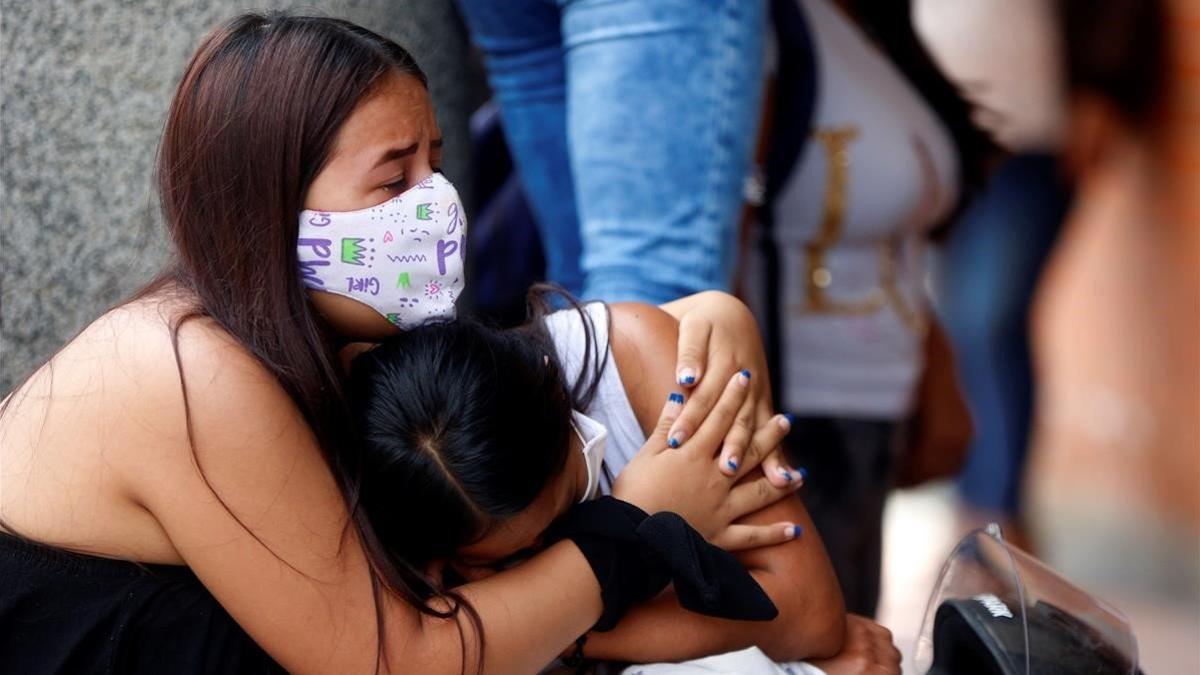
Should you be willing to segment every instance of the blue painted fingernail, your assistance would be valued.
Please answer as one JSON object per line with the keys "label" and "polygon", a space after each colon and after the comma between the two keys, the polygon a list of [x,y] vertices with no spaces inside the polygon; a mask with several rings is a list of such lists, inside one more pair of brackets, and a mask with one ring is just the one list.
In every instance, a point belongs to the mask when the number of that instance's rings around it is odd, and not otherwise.
{"label": "blue painted fingernail", "polygon": [[780,469],[780,474],[784,477],[786,481],[791,482],[794,480],[792,473],[786,469]]}
{"label": "blue painted fingernail", "polygon": [[677,448],[680,446],[680,442],[676,437],[672,437],[668,439],[668,446],[671,448]]}
{"label": "blue painted fingernail", "polygon": [[677,382],[682,385],[690,385],[696,383],[696,375],[694,370],[690,368],[684,368],[678,372]]}
{"label": "blue painted fingernail", "polygon": [[802,480],[806,480],[808,475],[807,468],[802,467],[797,470]]}
{"label": "blue painted fingernail", "polygon": [[795,420],[795,416],[791,413],[783,413],[784,417],[788,420],[789,426],[794,425]]}
{"label": "blue painted fingernail", "polygon": [[727,466],[731,469],[736,471],[738,468],[738,464],[735,458],[729,458],[726,462]]}
{"label": "blue painted fingernail", "polygon": [[744,369],[740,372],[746,379],[750,379],[751,377],[751,373],[748,369]]}
{"label": "blue painted fingernail", "polygon": [[799,525],[793,525],[792,530],[792,538],[799,538],[803,533],[803,527]]}
{"label": "blue painted fingernail", "polygon": [[669,402],[680,404],[684,403],[684,398],[682,394],[677,392],[672,392],[669,396]]}

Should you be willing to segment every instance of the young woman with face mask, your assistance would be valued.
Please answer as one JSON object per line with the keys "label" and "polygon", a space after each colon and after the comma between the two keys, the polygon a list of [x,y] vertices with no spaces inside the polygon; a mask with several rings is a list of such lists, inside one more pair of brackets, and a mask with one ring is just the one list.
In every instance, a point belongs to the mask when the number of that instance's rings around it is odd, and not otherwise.
{"label": "young woman with face mask", "polygon": [[[577,543],[560,541],[516,569],[427,598],[427,571],[394,564],[360,506],[361,471],[338,450],[352,435],[336,353],[343,343],[392,335],[419,303],[424,318],[449,315],[451,297],[426,311],[428,298],[460,286],[461,243],[450,230],[453,190],[436,173],[442,143],[422,75],[407,53],[392,42],[344,21],[303,17],[244,15],[219,27],[203,41],[186,70],[167,117],[157,168],[161,203],[174,250],[174,261],[155,282],[87,327],[4,400],[0,420],[0,661],[13,672],[424,672],[531,672],[562,651],[606,611],[604,588]],[[763,369],[759,349],[735,338],[750,327],[742,308],[727,299],[707,295],[667,306],[680,320],[680,365],[698,380],[685,407],[672,402],[613,495],[647,512],[674,511],[710,540],[762,536],[730,523],[788,494],[777,456],[769,457],[752,501],[739,500],[732,479],[719,472],[715,455],[722,444],[743,456],[744,471],[760,457],[745,453],[751,429],[769,420],[770,402],[757,385],[723,394],[726,378],[742,368]],[[371,227],[344,237],[323,236],[325,219],[356,228],[386,201],[425,188],[437,198],[413,202],[403,235],[437,237],[419,270],[389,267],[400,227],[376,238]],[[323,274],[336,263],[358,272],[340,278]],[[669,433],[690,451],[664,453]]]}
{"label": "young woman with face mask", "polygon": [[[444,575],[477,581],[521,562],[558,538],[553,525],[572,506],[619,490],[627,469],[637,469],[638,451],[653,431],[662,398],[671,395],[670,356],[676,330],[675,320],[656,307],[634,303],[586,305],[546,315],[544,297],[535,294],[530,321],[520,328],[503,331],[465,320],[430,323],[387,340],[355,358],[348,390],[362,439],[351,461],[363,465],[362,505],[386,553],[398,563],[443,570]],[[589,658],[676,661],[754,646],[780,662],[834,654],[841,646],[845,615],[836,577],[800,500],[789,498],[749,515],[742,523],[769,526],[755,544],[779,544],[745,551],[739,558],[779,611],[770,622],[737,621],[683,611],[674,589],[631,611],[615,628],[591,632],[578,652]],[[779,414],[755,436],[753,448],[774,447],[787,433],[791,423]],[[744,390],[756,375],[744,370],[728,383],[732,391]],[[755,477],[734,460],[725,466],[732,478]],[[716,542],[734,550],[749,542],[718,537]],[[784,477],[799,489],[803,470]],[[740,485],[743,496],[758,488],[751,479]]]}

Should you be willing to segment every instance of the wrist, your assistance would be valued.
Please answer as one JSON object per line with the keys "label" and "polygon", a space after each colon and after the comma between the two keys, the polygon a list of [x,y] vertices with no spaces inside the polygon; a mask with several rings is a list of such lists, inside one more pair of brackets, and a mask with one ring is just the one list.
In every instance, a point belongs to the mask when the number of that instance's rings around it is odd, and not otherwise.
{"label": "wrist", "polygon": [[682,607],[697,613],[731,619],[763,621],[776,618],[778,611],[772,601],[745,568],[729,553],[709,543],[682,518],[670,511],[650,515],[636,506],[612,497],[604,498],[578,505],[548,532],[550,539],[565,538],[573,541],[589,564],[599,584],[604,608],[593,630],[610,631],[630,607],[652,599],[672,582]]}

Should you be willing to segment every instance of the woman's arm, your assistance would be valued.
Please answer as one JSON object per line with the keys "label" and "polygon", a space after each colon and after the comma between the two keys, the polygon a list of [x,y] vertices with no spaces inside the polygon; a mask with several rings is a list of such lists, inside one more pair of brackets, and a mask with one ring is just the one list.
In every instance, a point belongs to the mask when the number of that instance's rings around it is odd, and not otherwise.
{"label": "woman's arm", "polygon": [[[193,442],[176,430],[187,429],[177,374],[170,371],[152,394],[161,401],[158,420],[130,420],[164,430],[156,443],[148,443],[126,473],[131,494],[161,525],[179,554],[218,601],[261,647],[289,671],[301,673],[372,673],[375,668],[378,642],[376,608],[366,556],[348,517],[343,497],[305,421],[271,375],[220,331],[191,322],[179,332]],[[552,547],[517,570],[460,589],[482,618],[487,642],[485,672],[532,672],[549,661],[600,616],[601,602],[596,578],[578,548],[568,543]],[[382,672],[462,673],[474,671],[477,642],[464,612],[457,622],[421,614],[397,597],[384,592],[380,605],[385,627]]]}
{"label": "woman's arm", "polygon": [[[590,634],[585,651],[588,657],[641,662],[682,660],[757,645],[777,661],[836,654],[841,649],[845,625],[845,611],[837,581],[818,534],[800,499],[788,498],[748,516],[739,522],[761,524],[792,522],[801,525],[804,533],[799,539],[772,546],[745,551],[737,555],[778,607],[780,616],[768,623],[715,619],[683,610],[669,591],[653,601],[631,611],[612,632]],[[612,350],[633,408],[644,429],[654,421],[653,401],[668,391],[671,379],[671,357],[676,344],[677,324],[669,315],[654,307],[631,303],[612,306]],[[753,375],[766,377],[766,372]]]}
{"label": "woman's arm", "polygon": [[[195,320],[180,329],[180,353],[186,385],[186,404],[170,347],[161,347],[129,396],[122,423],[136,442],[111,456],[129,498],[157,521],[182,559],[249,635],[290,672],[374,673],[378,641],[376,605],[366,555],[348,519],[343,497],[306,423],[275,379],[216,326]],[[480,615],[487,645],[482,664],[478,659],[478,640],[463,612],[456,622],[423,614],[386,591],[378,602],[385,629],[380,672],[460,673],[474,671],[479,664],[487,673],[532,672],[546,664],[599,618],[602,608],[596,577],[577,547],[567,542],[556,544],[519,567],[458,589]],[[688,485],[715,485],[707,452],[715,451],[744,395],[723,399],[696,439],[696,451],[665,453],[669,412],[641,454],[621,497],[649,511],[670,510],[682,513],[707,536],[718,534],[729,520],[777,499],[774,495],[740,514],[723,493],[712,500]],[[673,491],[647,489],[669,476],[679,483]]]}

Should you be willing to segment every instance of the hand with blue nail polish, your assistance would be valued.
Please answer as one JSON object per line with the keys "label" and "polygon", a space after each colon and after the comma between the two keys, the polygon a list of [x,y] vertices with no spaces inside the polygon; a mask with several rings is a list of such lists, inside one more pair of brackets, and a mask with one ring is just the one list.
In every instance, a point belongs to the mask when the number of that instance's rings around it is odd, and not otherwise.
{"label": "hand with blue nail polish", "polygon": [[669,393],[659,421],[641,449],[617,476],[612,492],[614,496],[638,506],[649,513],[668,510],[679,514],[709,540],[731,550],[763,545],[766,540],[759,526],[742,526],[730,531],[733,521],[784,498],[790,491],[755,486],[753,482],[737,486],[724,475],[713,470],[711,463],[716,445],[727,435],[746,396],[746,387],[732,380],[694,436],[685,443],[668,436],[668,432],[684,404],[684,397],[678,392]]}
{"label": "hand with blue nail polish", "polygon": [[[786,661],[836,652],[844,623],[844,612],[837,580],[802,500],[792,497],[803,483],[799,472],[782,461],[777,449],[790,430],[791,421],[786,415],[775,415],[770,403],[769,376],[754,326],[730,324],[710,329],[711,336],[727,343],[712,342],[708,362],[694,372],[695,382],[689,387],[687,374],[669,364],[669,339],[656,353],[655,338],[666,333],[663,325],[642,334],[623,324],[620,303],[613,312],[613,351],[638,419],[652,419],[663,397],[684,408],[663,434],[652,457],[643,457],[656,441],[650,440],[633,462],[651,462],[673,477],[627,486],[631,464],[617,476],[617,495],[628,489],[645,490],[649,500],[672,494],[675,500],[709,499],[689,481],[709,481],[707,490],[726,495],[722,507],[742,513],[709,540],[735,553],[780,609],[782,616],[769,627],[741,622],[696,623],[696,644],[757,645],[777,660]],[[679,625],[680,617],[667,611],[668,603],[660,603],[628,616],[640,630],[622,635],[622,625],[611,632],[590,634],[587,651],[599,658],[623,656],[622,641],[646,647],[646,627]],[[668,645],[653,660],[678,660]],[[639,323],[644,325],[652,314],[639,307]],[[619,335],[637,345],[626,354]],[[640,405],[638,392],[644,385],[651,393]],[[720,370],[714,369],[715,358],[721,361]]]}
{"label": "hand with blue nail polish", "polygon": [[667,437],[683,447],[720,395],[730,376],[739,375],[749,391],[731,437],[726,440],[716,464],[729,475],[737,471],[727,461],[732,458],[739,468],[746,469],[748,464],[761,465],[763,473],[774,486],[782,488],[789,484],[784,472],[790,470],[781,450],[774,447],[766,449],[766,455],[753,463],[746,462],[744,456],[755,431],[770,422],[774,414],[765,355],[754,317],[740,300],[721,292],[705,292],[669,303],[660,307],[680,321],[675,376],[675,385],[690,390],[688,404]]}

